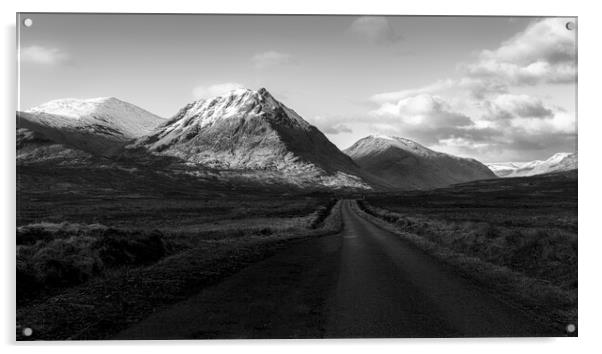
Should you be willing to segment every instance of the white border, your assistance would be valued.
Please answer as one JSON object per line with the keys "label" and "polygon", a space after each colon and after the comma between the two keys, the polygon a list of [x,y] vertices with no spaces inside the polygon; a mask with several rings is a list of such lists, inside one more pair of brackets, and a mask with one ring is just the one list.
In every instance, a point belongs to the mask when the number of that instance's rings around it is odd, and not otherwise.
{"label": "white border", "polygon": [[[435,353],[501,353],[530,351],[544,353],[594,352],[601,349],[598,340],[602,315],[600,311],[600,258],[602,233],[599,228],[600,191],[602,130],[601,93],[600,87],[602,59],[600,55],[600,13],[595,6],[595,2],[502,0],[494,1],[443,0],[397,1],[374,0],[358,2],[311,0],[288,2],[273,0],[195,2],[191,1],[173,0],[150,3],[142,1],[108,0],[89,2],[70,0],[35,1],[31,0],[6,0],[1,3],[2,41],[2,107],[2,192],[3,209],[0,214],[2,229],[3,270],[1,334],[3,347],[7,352],[72,353],[81,354],[82,349],[93,354],[116,350],[130,350],[139,347],[147,353],[163,353],[175,344],[177,351],[195,352],[211,350],[231,352],[276,353],[299,353],[318,350],[362,353],[373,348],[380,353],[401,351]],[[107,342],[52,344],[14,344],[14,268],[15,184],[15,128],[16,88],[15,13],[19,12],[109,12],[238,13],[406,14],[431,15],[498,15],[579,16],[579,155],[580,160],[579,197],[579,257],[580,289],[579,306],[579,338],[547,339],[488,339],[350,340],[270,341]]]}

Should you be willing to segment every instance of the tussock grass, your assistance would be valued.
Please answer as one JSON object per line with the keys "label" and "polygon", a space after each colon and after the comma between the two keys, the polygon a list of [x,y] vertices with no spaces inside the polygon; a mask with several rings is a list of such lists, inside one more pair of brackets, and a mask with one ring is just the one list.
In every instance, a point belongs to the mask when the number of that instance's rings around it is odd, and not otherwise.
{"label": "tussock grass", "polygon": [[59,238],[66,238],[78,235],[89,235],[106,230],[109,227],[99,224],[89,224],[91,225],[64,222],[60,223],[40,222],[18,227],[16,234],[16,241],[17,245],[28,245],[33,244],[39,241],[47,241]]}
{"label": "tussock grass", "polygon": [[451,223],[410,215],[400,214],[372,206],[360,200],[355,208],[365,216],[382,227],[397,234],[425,252],[453,266],[468,278],[474,280],[519,305],[528,309],[536,315],[564,326],[568,323],[575,323],[577,316],[576,250],[576,238],[565,234],[561,231],[549,232],[538,230],[511,231],[494,228],[486,223]]}
{"label": "tussock grass", "polygon": [[503,266],[530,276],[545,280],[567,290],[576,289],[577,267],[577,235],[572,232],[546,226],[530,226],[510,227],[495,225],[482,221],[477,222],[469,221],[456,222],[418,214],[401,214],[367,205],[364,210],[389,222],[394,224],[401,230],[413,233],[446,247],[470,256],[476,257],[497,265]]}
{"label": "tussock grass", "polygon": [[[266,258],[292,242],[339,232],[342,228],[340,204],[329,201],[326,207],[330,211],[327,215],[322,209],[312,212],[309,216],[296,218],[299,227],[282,230],[265,226],[261,228],[239,229],[235,235],[232,230],[214,231],[211,238],[208,234],[194,235],[162,234],[162,241],[169,240],[165,248],[168,255],[149,265],[133,265],[110,268],[100,275],[89,278],[86,282],[68,288],[48,298],[17,309],[17,340],[42,339],[98,339],[107,338],[131,324],[147,316],[158,308],[180,301],[250,264]],[[128,261],[120,257],[131,252],[109,252],[103,257],[102,249],[128,249],[127,242],[122,238],[100,241],[90,236],[81,235],[77,237],[63,238],[35,243],[41,249],[55,249],[47,246],[54,241],[70,242],[81,242],[81,247],[72,248],[83,254],[97,255],[104,264],[110,259],[115,264],[122,264]],[[34,336],[25,338],[20,332],[23,327],[33,328]],[[154,244],[149,237],[148,246]],[[154,250],[151,246],[146,251]],[[151,252],[142,255],[155,254]]]}
{"label": "tussock grass", "polygon": [[22,304],[57,288],[64,288],[82,283],[115,267],[144,265],[156,262],[167,254],[169,246],[162,233],[158,231],[149,232],[120,230],[96,225],[80,227],[68,224],[38,224],[19,229],[17,235],[17,255],[17,304]]}

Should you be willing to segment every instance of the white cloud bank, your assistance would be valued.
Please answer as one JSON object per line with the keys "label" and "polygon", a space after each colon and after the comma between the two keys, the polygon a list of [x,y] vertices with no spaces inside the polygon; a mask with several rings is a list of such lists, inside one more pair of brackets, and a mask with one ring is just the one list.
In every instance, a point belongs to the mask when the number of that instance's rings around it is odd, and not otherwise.
{"label": "white cloud bank", "polygon": [[352,129],[344,122],[349,120],[342,117],[337,117],[331,116],[329,117],[317,116],[312,119],[309,119],[310,123],[314,125],[320,129],[324,133],[328,135],[334,135],[348,133],[353,133]]}
{"label": "white cloud bank", "polygon": [[194,88],[192,94],[195,99],[201,99],[210,98],[223,95],[233,90],[239,89],[245,86],[239,83],[227,82],[229,83],[220,83],[207,86],[198,86]]}
{"label": "white cloud bank", "polygon": [[540,83],[559,83],[574,82],[576,75],[576,54],[575,31],[568,31],[565,25],[568,19],[558,18],[549,18],[532,23],[527,29],[501,44],[496,50],[485,50],[480,53],[478,62],[466,66],[469,75],[475,77],[481,77],[498,79],[514,85],[532,85]]}
{"label": "white cloud bank", "polygon": [[67,62],[70,58],[68,54],[58,48],[46,47],[38,45],[33,45],[20,48],[20,60],[23,62],[41,64],[48,65],[52,65]]}

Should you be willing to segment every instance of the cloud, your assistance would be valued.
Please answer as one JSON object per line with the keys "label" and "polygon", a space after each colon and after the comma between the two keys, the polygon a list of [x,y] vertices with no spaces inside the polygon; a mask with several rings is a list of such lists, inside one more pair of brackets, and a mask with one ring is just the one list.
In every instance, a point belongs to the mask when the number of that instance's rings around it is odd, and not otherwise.
{"label": "cloud", "polygon": [[478,100],[487,96],[507,93],[511,87],[544,84],[549,83],[553,84],[574,83],[577,75],[575,54],[576,48],[576,40],[574,31],[568,31],[564,25],[571,19],[555,18],[549,18],[532,23],[523,31],[501,43],[499,47],[493,50],[482,50],[474,62],[459,64],[460,71],[463,76],[458,79],[443,79],[422,87],[397,91],[376,94],[370,97],[371,102],[381,103],[393,101],[421,93],[435,94],[447,91],[465,90]]}
{"label": "cloud", "polygon": [[339,117],[330,116],[330,117],[317,116],[311,119],[311,123],[319,128],[323,133],[328,134],[334,135],[344,133],[352,133],[352,129],[347,125],[342,122],[347,120],[345,118]]}
{"label": "cloud", "polygon": [[378,44],[392,44],[401,41],[403,38],[391,25],[386,17],[367,16],[363,16],[355,19],[349,27],[349,32],[353,34],[357,37],[363,40]]}
{"label": "cloud", "polygon": [[576,69],[573,63],[561,63],[553,65],[544,61],[538,61],[522,66],[517,64],[501,62],[494,60],[485,60],[473,65],[467,66],[467,71],[469,76],[475,77],[496,79],[512,85],[522,86],[529,85],[534,85],[540,83],[565,83],[574,82],[576,78]]}
{"label": "cloud", "polygon": [[[444,98],[426,93],[420,93],[413,96],[407,96],[397,101],[380,103],[370,114],[378,123],[387,125],[386,130],[417,141],[443,151],[464,155],[496,156],[496,154],[529,150],[534,156],[542,151],[550,155],[555,152],[567,150],[568,142],[576,137],[575,116],[560,108],[547,106],[540,98],[522,94],[499,94],[486,99],[472,101],[466,106],[476,106],[472,116],[457,108]],[[372,129],[378,132],[382,130],[375,123]]]}
{"label": "cloud", "polygon": [[546,158],[560,151],[574,151],[576,134],[572,133],[553,133],[537,134],[537,135],[518,132],[511,135],[499,136],[495,136],[484,142],[476,142],[470,139],[461,139],[463,138],[441,140],[439,143],[430,147],[436,150],[445,151],[453,154],[473,156],[478,155],[483,162],[524,161]]}
{"label": "cloud", "polygon": [[449,104],[440,97],[427,94],[419,94],[411,97],[404,98],[395,103],[386,103],[376,110],[371,113],[375,116],[389,116],[398,118],[406,124],[416,125],[429,122],[433,122],[433,117],[437,118],[434,123],[461,125],[471,124],[470,118],[453,112]]}
{"label": "cloud", "polygon": [[223,83],[215,84],[207,86],[198,86],[193,89],[193,96],[197,99],[201,99],[210,98],[223,95],[233,90],[244,88],[243,84],[228,82],[230,83]]}
{"label": "cloud", "polygon": [[275,51],[265,51],[267,52],[259,53],[255,54],[251,59],[255,67],[259,69],[264,69],[276,66],[291,64],[294,62],[290,54],[283,53]]}
{"label": "cloud", "polygon": [[[370,114],[382,124],[389,125],[389,131],[417,140],[434,148],[453,153],[476,156],[486,160],[521,159],[541,158],[559,151],[572,151],[576,139],[575,114],[549,104],[532,93],[551,85],[575,84],[576,80],[575,32],[566,30],[565,24],[568,19],[541,19],[532,23],[524,30],[499,45],[495,50],[482,50],[473,62],[458,65],[459,77],[442,79],[420,87],[374,94],[368,100],[376,106]],[[532,92],[528,96],[525,91]]]}
{"label": "cloud", "polygon": [[553,64],[574,61],[576,53],[575,41],[576,37],[575,32],[566,29],[566,22],[572,20],[568,18],[548,18],[531,23],[524,31],[519,33],[503,43],[496,49],[492,51],[486,50],[481,53],[482,57],[493,59],[504,62],[510,62],[524,65],[539,61],[545,61]]}
{"label": "cloud", "polygon": [[486,128],[481,128],[468,116],[453,109],[450,104],[440,97],[427,94],[419,94],[414,96],[404,98],[395,103],[386,103],[370,113],[373,118],[378,119],[379,123],[391,124],[397,126],[397,131],[407,137],[416,139],[425,144],[435,144],[444,139],[457,138],[467,138],[481,140],[493,133]]}
{"label": "cloud", "polygon": [[491,78],[503,81],[513,85],[534,85],[540,83],[562,83],[573,82],[576,78],[576,36],[575,31],[568,31],[565,26],[566,22],[572,20],[565,18],[548,18],[533,23],[524,30],[503,43],[496,50],[483,50],[479,55],[477,62],[464,66],[468,75],[474,77]]}
{"label": "cloud", "polygon": [[503,94],[497,96],[490,101],[484,101],[484,104],[490,115],[488,119],[500,119],[523,118],[550,118],[554,116],[554,112],[552,108],[548,107],[538,98],[526,95]]}
{"label": "cloud", "polygon": [[420,94],[439,94],[447,92],[456,93],[466,91],[466,93],[474,98],[481,98],[491,94],[497,94],[506,93],[510,87],[498,81],[476,79],[469,77],[464,77],[460,79],[450,79],[440,80],[428,85],[417,88],[374,94],[368,100],[375,103],[382,103],[394,101]]}
{"label": "cloud", "polygon": [[560,111],[555,111],[549,118],[543,119],[536,119],[525,117],[518,117],[510,121],[511,127],[516,131],[518,130],[530,135],[561,134],[576,134],[577,132],[574,117],[570,114]]}
{"label": "cloud", "polygon": [[36,45],[33,45],[20,48],[20,60],[23,62],[35,63],[39,64],[52,65],[66,62],[71,59],[68,54],[61,50],[57,48],[53,48]]}
{"label": "cloud", "polygon": [[347,126],[343,124],[339,124],[332,126],[328,126],[322,129],[322,131],[326,134],[330,134],[334,135],[344,133],[352,133],[352,129]]}
{"label": "cloud", "polygon": [[436,93],[449,88],[456,86],[456,82],[450,79],[438,81],[432,84],[417,88],[403,90],[376,94],[371,96],[369,100],[376,103],[383,103],[387,102],[396,101],[409,97],[421,94],[432,93]]}
{"label": "cloud", "polygon": [[[486,126],[494,133],[489,137],[486,146],[479,145],[479,141],[472,139],[467,139],[464,146],[454,146],[465,152],[476,153],[492,156],[490,159],[496,158],[501,161],[501,154],[506,154],[510,160],[526,160],[547,157],[559,151],[570,151],[574,149],[577,132],[575,122],[575,116],[558,107],[552,107],[545,104],[538,98],[526,95],[503,94],[481,102],[484,109],[482,119],[474,122],[478,125]],[[439,143],[445,145],[451,142],[440,141]]]}

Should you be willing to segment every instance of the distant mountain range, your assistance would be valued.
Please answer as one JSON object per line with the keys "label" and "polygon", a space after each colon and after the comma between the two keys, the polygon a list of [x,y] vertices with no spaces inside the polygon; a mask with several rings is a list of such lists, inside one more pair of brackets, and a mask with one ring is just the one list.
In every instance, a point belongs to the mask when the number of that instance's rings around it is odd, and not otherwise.
{"label": "distant mountain range", "polygon": [[519,177],[530,176],[548,173],[562,172],[579,168],[578,167],[578,158],[577,153],[569,153],[563,152],[561,153],[557,153],[546,160],[538,160],[527,162],[488,163],[487,165],[498,177]]}
{"label": "distant mountain range", "polygon": [[277,100],[265,89],[256,90],[239,89],[218,97],[195,101],[185,106],[171,119],[166,120],[132,104],[113,98],[101,98],[84,100],[70,99],[55,100],[17,114],[17,163],[22,164],[92,165],[97,164],[150,164],[166,173],[186,173],[198,177],[227,178],[235,181],[250,180],[260,185],[289,185],[301,188],[368,189],[388,190],[393,189],[426,189],[479,179],[495,178],[494,174],[484,165],[473,159],[461,158],[431,150],[411,140],[396,137],[374,136],[363,138],[342,153],[321,131],[307,122],[294,111]]}

